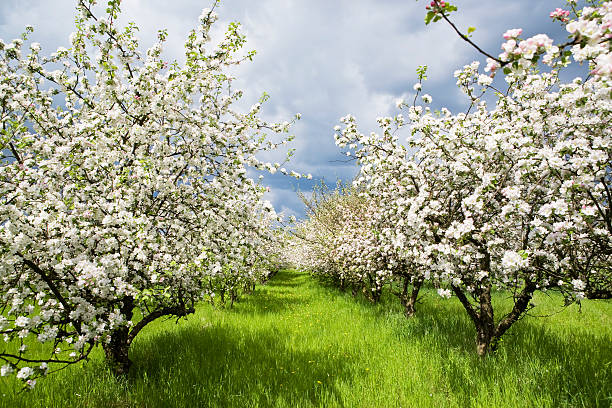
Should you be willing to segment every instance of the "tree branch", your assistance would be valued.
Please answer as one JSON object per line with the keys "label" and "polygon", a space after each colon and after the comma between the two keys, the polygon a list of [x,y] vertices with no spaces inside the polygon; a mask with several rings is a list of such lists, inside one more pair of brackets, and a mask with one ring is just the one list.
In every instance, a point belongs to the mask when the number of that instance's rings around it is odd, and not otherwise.
{"label": "tree branch", "polygon": [[127,344],[130,345],[133,340],[140,331],[148,324],[160,317],[168,315],[173,315],[179,317],[183,317],[187,315],[195,312],[195,308],[193,306],[187,308],[183,305],[178,305],[178,306],[162,308],[163,309],[158,309],[151,313],[146,316],[136,324],[133,327],[128,336]]}

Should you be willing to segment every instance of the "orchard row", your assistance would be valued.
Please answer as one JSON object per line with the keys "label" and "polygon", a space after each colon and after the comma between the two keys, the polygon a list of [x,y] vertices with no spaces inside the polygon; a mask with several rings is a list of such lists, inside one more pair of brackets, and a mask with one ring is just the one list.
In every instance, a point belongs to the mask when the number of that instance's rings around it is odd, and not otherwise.
{"label": "orchard row", "polygon": [[[454,114],[447,109],[431,110],[432,96],[422,95],[423,106],[398,102],[407,115],[379,118],[380,133],[361,134],[354,117],[347,115],[336,129],[336,144],[357,160],[361,169],[353,185],[334,192],[317,191],[307,202],[310,217],[297,228],[295,262],[318,273],[332,276],[340,285],[362,290],[375,302],[385,286],[392,286],[404,304],[407,316],[413,314],[420,287],[426,282],[436,287],[441,298],[456,296],[473,322],[477,335],[477,352],[483,355],[494,349],[505,332],[532,307],[531,298],[536,291],[559,291],[568,302],[612,297],[612,127],[612,92],[610,76],[612,69],[612,2],[603,2],[596,7],[555,11],[549,16],[564,25],[570,35],[570,41],[557,45],[544,33],[522,40],[522,29],[507,30],[500,57],[488,56],[484,71],[476,61],[455,72],[458,87],[466,95],[469,107],[466,112]],[[494,310],[490,293],[504,290],[513,300],[513,308],[502,313]],[[590,66],[586,77],[564,82],[559,78],[576,62]],[[435,18],[450,21],[449,13],[457,9],[448,3],[433,1],[430,7]],[[414,90],[420,95],[426,72],[422,67]],[[399,138],[405,128],[409,134],[407,138]]]}

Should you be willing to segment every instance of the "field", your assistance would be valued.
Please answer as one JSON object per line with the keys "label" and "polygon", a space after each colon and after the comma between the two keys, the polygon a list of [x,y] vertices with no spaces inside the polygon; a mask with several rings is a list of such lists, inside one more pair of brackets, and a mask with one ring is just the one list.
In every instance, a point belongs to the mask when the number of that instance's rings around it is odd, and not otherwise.
{"label": "field", "polygon": [[[19,392],[18,385],[3,377],[0,383],[3,407],[405,407],[609,407],[612,403],[612,304],[608,301],[589,301],[563,309],[561,298],[538,295],[533,313],[550,317],[526,317],[510,330],[497,353],[483,359],[475,355],[473,329],[457,299],[441,301],[433,291],[425,290],[415,318],[408,320],[402,315],[397,300],[389,295],[378,306],[324,285],[305,273],[287,269],[230,309],[217,309],[203,303],[195,314],[177,324],[174,320],[161,321],[148,327],[134,343],[131,354],[134,364],[127,379],[117,380],[106,369],[99,349],[90,361],[41,379],[33,392]],[[503,294],[496,294],[497,306],[504,306]]]}

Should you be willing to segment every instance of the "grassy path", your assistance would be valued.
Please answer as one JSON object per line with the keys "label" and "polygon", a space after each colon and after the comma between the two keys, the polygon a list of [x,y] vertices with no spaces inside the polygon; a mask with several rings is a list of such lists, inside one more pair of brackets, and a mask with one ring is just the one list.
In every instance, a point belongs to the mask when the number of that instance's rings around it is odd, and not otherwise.
{"label": "grassy path", "polygon": [[[146,329],[133,345],[132,358],[134,365],[128,379],[118,382],[105,369],[100,352],[83,367],[75,367],[42,380],[34,392],[16,395],[4,378],[2,384],[2,405],[13,407],[285,407],[442,407],[446,406],[511,407],[610,406],[612,391],[612,304],[589,302],[580,314],[575,307],[547,319],[526,319],[510,332],[507,341],[496,355],[483,360],[474,355],[472,329],[458,303],[433,301],[433,293],[427,293],[415,319],[405,320],[393,299],[385,299],[386,304],[375,306],[321,285],[304,273],[284,271],[229,310],[219,310],[203,304],[194,315],[176,325],[174,321],[160,322]],[[537,299],[539,313],[557,311],[559,300]]]}

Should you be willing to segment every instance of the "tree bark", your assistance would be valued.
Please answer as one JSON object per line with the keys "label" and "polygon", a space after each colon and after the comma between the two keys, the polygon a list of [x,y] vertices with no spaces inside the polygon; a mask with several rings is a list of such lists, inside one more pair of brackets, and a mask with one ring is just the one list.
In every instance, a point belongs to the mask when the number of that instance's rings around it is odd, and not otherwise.
{"label": "tree bark", "polygon": [[128,327],[122,327],[112,333],[110,342],[103,345],[106,356],[107,363],[115,376],[123,376],[127,374],[132,363],[129,357],[129,345],[127,341],[128,335]]}
{"label": "tree bark", "polygon": [[367,294],[366,292],[367,298],[371,301],[369,302],[375,303],[375,304],[379,302],[382,294],[382,289],[380,288],[369,288],[369,290],[368,291],[366,287]]}
{"label": "tree bark", "polygon": [[524,287],[518,296],[514,298],[514,305],[512,311],[502,318],[496,326],[493,340],[491,350],[495,351],[501,338],[508,329],[525,314],[526,311],[530,309],[530,302],[534,292],[537,288],[536,283],[527,280]]}
{"label": "tree bark", "polygon": [[238,296],[236,289],[231,289],[230,292],[230,309],[233,308],[235,301],[237,300]]}
{"label": "tree bark", "polygon": [[[107,363],[110,367],[113,373],[117,376],[123,376],[127,374],[132,363],[129,358],[129,348],[130,344],[129,337],[129,328],[127,325],[123,325],[112,332],[110,340],[108,343],[103,343],[103,346],[106,356]],[[121,312],[128,321],[132,319],[134,306],[133,299],[132,297],[126,297],[123,301]]]}
{"label": "tree bark", "polygon": [[477,350],[477,354],[482,357],[486,355],[491,351],[494,351],[495,347],[492,347],[492,342],[494,338],[494,331],[492,331],[490,325],[484,324],[477,328],[477,338],[476,342]]}
{"label": "tree bark", "polygon": [[368,280],[369,284],[364,287],[364,291],[366,292],[366,298],[367,298],[373,303],[378,303],[380,300],[382,293],[382,288],[377,287],[375,279],[372,276],[368,274]]}
{"label": "tree bark", "polygon": [[527,281],[522,291],[514,300],[514,305],[512,311],[506,315],[496,324],[491,299],[491,285],[488,281],[481,289],[478,307],[475,308],[469,301],[463,292],[458,288],[453,286],[453,290],[468,313],[476,328],[477,333],[476,340],[476,346],[478,355],[483,356],[496,350],[500,340],[504,334],[515,322],[521,318],[529,307],[530,301],[536,288],[535,282]]}
{"label": "tree bark", "polygon": [[[491,300],[491,295],[492,285],[489,277],[486,277],[476,291],[477,299],[477,305],[473,305],[459,287],[451,285],[453,291],[457,296],[459,300],[464,307],[475,326],[477,334],[476,339],[476,348],[478,356],[485,356],[488,352],[492,350],[492,344],[494,349],[496,344],[494,340],[496,333],[496,328],[494,316],[494,312]],[[489,274],[490,272],[490,255],[486,249],[478,242],[474,241],[480,248],[483,256],[480,261],[480,270]]]}
{"label": "tree bark", "polygon": [[491,348],[491,343],[495,335],[496,331],[493,308],[491,300],[491,285],[490,280],[487,278],[486,282],[479,297],[479,324],[477,324],[477,351],[478,355],[483,356],[487,354]]}
{"label": "tree bark", "polygon": [[401,298],[402,305],[404,306],[404,313],[407,318],[413,317],[416,312],[416,303],[418,298],[418,294],[423,282],[422,278],[417,279],[413,284],[412,290],[409,297],[408,292],[410,281],[410,277],[405,277],[403,290]]}

